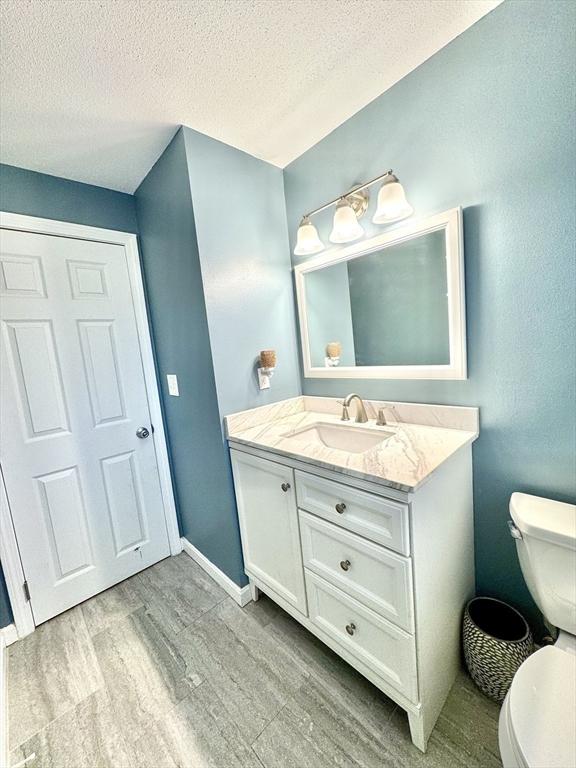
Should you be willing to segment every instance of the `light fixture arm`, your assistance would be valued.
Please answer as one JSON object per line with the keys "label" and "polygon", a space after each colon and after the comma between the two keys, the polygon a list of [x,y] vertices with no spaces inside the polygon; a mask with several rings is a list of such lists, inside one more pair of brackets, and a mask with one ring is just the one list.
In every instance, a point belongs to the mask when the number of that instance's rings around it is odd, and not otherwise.
{"label": "light fixture arm", "polygon": [[398,181],[391,169],[369,181],[354,187],[344,194],[317,208],[305,214],[302,218],[304,220],[328,208],[337,204],[341,200],[376,183],[385,178],[390,176],[392,181]]}

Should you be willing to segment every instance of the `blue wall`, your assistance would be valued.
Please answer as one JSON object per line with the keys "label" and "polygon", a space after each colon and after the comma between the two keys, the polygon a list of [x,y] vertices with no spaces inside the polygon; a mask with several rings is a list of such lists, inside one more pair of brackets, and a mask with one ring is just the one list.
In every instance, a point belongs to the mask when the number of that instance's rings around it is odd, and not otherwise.
{"label": "blue wall", "polygon": [[[522,578],[512,540],[506,530],[510,492],[519,490],[563,500],[575,500],[576,411],[574,407],[576,358],[575,331],[575,150],[573,112],[575,98],[574,3],[508,0],[291,164],[284,172],[290,236],[294,238],[300,215],[349,188],[356,180],[369,178],[393,166],[419,216],[461,205],[464,210],[469,378],[466,382],[303,380],[307,394],[343,395],[352,390],[373,398],[481,406],[481,435],[474,447],[477,591],[504,597],[524,609],[535,621],[539,620]],[[330,217],[318,218],[320,236],[327,239]],[[383,230],[370,223],[374,200],[364,222],[369,233]]]}
{"label": "blue wall", "polygon": [[[237,583],[245,584],[238,528],[227,454],[223,445],[196,231],[183,132],[180,130],[135,193],[140,229],[142,258],[168,437],[176,496],[182,534]],[[178,377],[180,397],[167,395],[166,373],[175,373]]]}
{"label": "blue wall", "polygon": [[[17,213],[134,233],[138,232],[134,197],[130,195],[6,165],[0,163],[0,210],[8,212]],[[12,616],[2,571],[0,566],[0,627],[11,624]]]}
{"label": "blue wall", "polygon": [[[221,416],[300,394],[300,381],[284,192],[282,170],[189,128],[182,128],[184,133],[215,374]],[[270,390],[260,391],[258,387],[255,362],[261,349],[277,349],[278,361]]]}
{"label": "blue wall", "polygon": [[68,180],[11,166],[0,164],[0,210],[5,211],[133,233],[138,232],[134,197],[131,195],[95,186]]}
{"label": "blue wall", "polygon": [[[183,127],[136,192],[144,269],[169,439],[182,533],[189,541],[239,585],[246,584],[228,452],[222,432],[222,416],[233,412],[299,394],[300,389],[282,177],[282,171],[217,141]],[[258,391],[254,362],[260,348],[277,348],[279,363],[270,393]],[[179,375],[180,398],[169,397],[165,384],[166,372]]]}

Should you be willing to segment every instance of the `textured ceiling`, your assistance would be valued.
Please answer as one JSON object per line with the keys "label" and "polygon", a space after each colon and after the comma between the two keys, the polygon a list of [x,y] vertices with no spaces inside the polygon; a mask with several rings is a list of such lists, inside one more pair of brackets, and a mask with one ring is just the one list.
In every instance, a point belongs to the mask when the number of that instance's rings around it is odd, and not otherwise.
{"label": "textured ceiling", "polygon": [[181,123],[283,167],[495,7],[499,0],[1,0],[0,36],[2,113],[1,122],[2,162],[132,193]]}

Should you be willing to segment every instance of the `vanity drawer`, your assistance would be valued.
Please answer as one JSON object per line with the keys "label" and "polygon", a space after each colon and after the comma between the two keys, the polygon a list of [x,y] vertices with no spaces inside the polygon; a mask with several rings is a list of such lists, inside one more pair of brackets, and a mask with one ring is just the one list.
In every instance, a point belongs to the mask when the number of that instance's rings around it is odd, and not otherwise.
{"label": "vanity drawer", "polygon": [[300,511],[300,528],[305,566],[312,571],[394,623],[410,632],[414,630],[411,560],[395,553],[306,512]]}
{"label": "vanity drawer", "polygon": [[392,624],[307,569],[305,573],[310,620],[323,632],[342,646],[350,653],[412,701],[418,701],[415,638]]}
{"label": "vanity drawer", "polygon": [[329,480],[299,471],[295,471],[297,498],[299,507],[383,545],[406,555],[410,554],[408,520],[408,506]]}

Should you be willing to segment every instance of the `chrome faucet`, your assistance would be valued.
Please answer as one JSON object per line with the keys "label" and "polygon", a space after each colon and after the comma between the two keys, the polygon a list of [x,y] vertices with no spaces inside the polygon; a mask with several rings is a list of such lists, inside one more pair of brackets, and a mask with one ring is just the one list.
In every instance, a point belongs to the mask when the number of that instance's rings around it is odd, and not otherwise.
{"label": "chrome faucet", "polygon": [[368,419],[362,398],[357,393],[350,393],[342,402],[343,409],[341,419],[342,421],[346,421],[350,420],[348,410],[352,400],[357,399],[356,417],[355,421],[358,423],[367,423]]}

